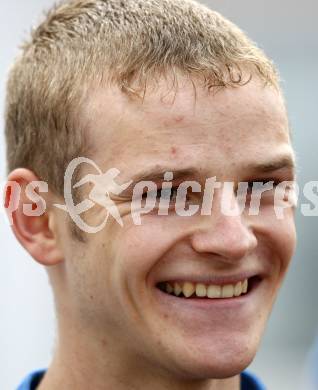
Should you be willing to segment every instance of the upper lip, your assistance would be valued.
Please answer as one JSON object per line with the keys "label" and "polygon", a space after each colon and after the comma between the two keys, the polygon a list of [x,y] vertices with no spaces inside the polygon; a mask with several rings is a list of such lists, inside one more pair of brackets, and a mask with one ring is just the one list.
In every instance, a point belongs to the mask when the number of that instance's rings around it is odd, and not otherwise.
{"label": "upper lip", "polygon": [[208,285],[211,284],[217,285],[234,284],[256,276],[261,277],[261,273],[253,272],[244,272],[239,274],[227,275],[206,275],[196,276],[192,275],[186,276],[178,276],[168,278],[160,281],[161,283],[166,282],[170,283],[177,282],[182,283],[187,282],[191,282],[194,284],[200,283]]}

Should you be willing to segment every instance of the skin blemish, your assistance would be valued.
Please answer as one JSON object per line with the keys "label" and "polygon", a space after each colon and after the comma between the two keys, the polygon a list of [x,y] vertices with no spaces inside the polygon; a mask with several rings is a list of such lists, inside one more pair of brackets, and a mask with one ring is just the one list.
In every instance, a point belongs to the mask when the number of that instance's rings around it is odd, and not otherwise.
{"label": "skin blemish", "polygon": [[101,341],[103,347],[106,347],[107,346],[107,342],[106,339],[103,338]]}
{"label": "skin blemish", "polygon": [[163,121],[164,128],[165,127],[169,128],[171,127],[175,127],[177,125],[181,125],[185,118],[185,116],[183,115],[177,115]]}
{"label": "skin blemish", "polygon": [[183,121],[184,117],[183,115],[179,115],[175,117],[175,123],[181,123]]}
{"label": "skin blemish", "polygon": [[177,152],[177,148],[173,146],[172,145],[170,152],[171,150],[171,154],[173,157],[176,156]]}

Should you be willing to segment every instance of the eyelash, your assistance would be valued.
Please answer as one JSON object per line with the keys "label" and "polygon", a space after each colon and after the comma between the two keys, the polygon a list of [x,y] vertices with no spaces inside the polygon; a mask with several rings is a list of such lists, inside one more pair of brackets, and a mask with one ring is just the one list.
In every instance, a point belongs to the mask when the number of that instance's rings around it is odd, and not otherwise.
{"label": "eyelash", "polygon": [[[281,182],[282,184],[282,180],[270,178],[271,179],[253,179],[253,181],[246,181],[247,184],[248,182],[248,190],[252,191],[253,187],[254,182],[263,183],[263,185],[264,185],[269,182],[273,182],[273,189],[275,189]],[[170,202],[172,199],[174,195],[176,197],[179,186],[174,186],[170,189],[166,189],[158,188],[157,192],[156,199],[160,199],[162,195],[162,190],[171,191],[170,196]],[[147,195],[147,191],[142,194],[142,198],[145,199]]]}
{"label": "eyelash", "polygon": [[273,182],[273,186],[274,188],[278,186],[282,181],[281,180],[267,179],[254,179],[256,180],[246,182],[248,183],[248,187],[251,188],[253,187],[253,183],[262,183],[264,186],[266,183]]}
{"label": "eyelash", "polygon": [[[179,187],[175,186],[173,187],[172,187],[170,191],[171,191],[170,199],[173,194],[175,194],[176,196],[178,188]],[[162,188],[158,188],[156,197],[158,199],[160,199],[162,194],[162,190],[163,190]],[[144,198],[147,196],[147,192],[144,192],[142,195],[143,199]],[[167,188],[166,190],[168,190]]]}

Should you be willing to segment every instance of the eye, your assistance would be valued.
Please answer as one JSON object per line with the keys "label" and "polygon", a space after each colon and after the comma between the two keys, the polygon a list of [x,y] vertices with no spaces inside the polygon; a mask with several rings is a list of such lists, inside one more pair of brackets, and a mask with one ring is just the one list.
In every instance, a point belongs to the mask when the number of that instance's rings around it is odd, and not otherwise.
{"label": "eye", "polygon": [[149,195],[149,197],[153,197],[153,196],[159,201],[160,199],[165,200],[175,201],[177,196],[178,187],[172,187],[171,189],[169,188],[159,188],[157,191],[145,192],[142,194],[142,199],[145,200],[146,200]]}
{"label": "eye", "polygon": [[159,189],[157,192],[157,199],[166,199],[172,201],[172,200],[174,201],[176,200],[178,188],[176,187],[172,187],[171,189],[167,188]]}
{"label": "eye", "polygon": [[254,179],[253,181],[249,181],[247,182],[248,186],[248,192],[256,191],[261,189],[265,190],[266,187],[268,187],[267,191],[272,190],[270,189],[274,189],[282,182],[279,180],[275,180],[271,178],[272,179]]}
{"label": "eye", "polygon": [[[260,198],[262,203],[266,204],[266,202],[271,204],[276,198],[276,194],[278,199],[287,200],[294,190],[294,180],[290,180],[274,178],[270,178],[266,179],[262,178],[263,179],[256,179],[247,182],[247,200],[250,201],[253,197]],[[280,188],[279,185],[283,184],[283,183],[287,184]],[[277,192],[279,189],[280,193]]]}
{"label": "eye", "polygon": [[[275,186],[274,181],[270,179],[266,180],[262,179],[255,179],[252,181],[248,181],[247,184],[247,188],[249,192],[250,192],[264,188],[271,185],[272,184],[274,188]],[[276,184],[277,186],[277,181]]]}

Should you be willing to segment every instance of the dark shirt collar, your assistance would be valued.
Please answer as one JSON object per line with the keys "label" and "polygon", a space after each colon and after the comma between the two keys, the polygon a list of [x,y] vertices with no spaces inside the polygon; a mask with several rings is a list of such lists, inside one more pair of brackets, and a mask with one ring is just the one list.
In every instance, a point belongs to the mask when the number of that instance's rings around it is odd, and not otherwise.
{"label": "dark shirt collar", "polygon": [[[44,375],[47,370],[39,370],[29,374],[17,389],[18,390],[36,390],[36,389]],[[264,386],[255,376],[248,372],[244,371],[241,375],[241,390],[267,390]]]}

